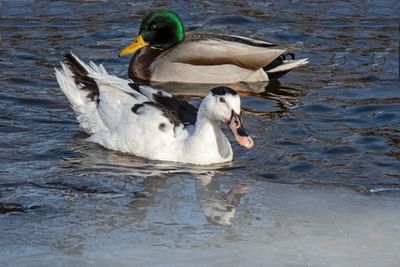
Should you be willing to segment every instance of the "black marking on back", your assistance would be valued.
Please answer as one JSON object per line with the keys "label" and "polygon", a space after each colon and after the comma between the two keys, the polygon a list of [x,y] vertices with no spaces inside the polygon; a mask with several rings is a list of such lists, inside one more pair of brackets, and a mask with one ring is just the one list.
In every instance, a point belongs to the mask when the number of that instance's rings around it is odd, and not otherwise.
{"label": "black marking on back", "polygon": [[125,93],[128,95],[129,95],[134,98],[137,99],[135,95],[135,94],[129,92],[123,91]]}
{"label": "black marking on back", "polygon": [[[184,100],[177,97],[172,97],[164,96],[158,93],[152,95],[157,104],[161,106],[165,109],[170,111],[176,118],[172,120],[179,120],[183,124],[195,124],[197,117],[197,108],[192,105]],[[158,92],[162,93],[161,91]]]}
{"label": "black marking on back", "polygon": [[152,106],[160,110],[163,114],[169,121],[169,122],[175,126],[179,126],[182,122],[180,121],[176,111],[174,110],[169,109],[157,103],[149,101],[145,102],[142,103],[146,105]]}
{"label": "black marking on back", "polygon": [[74,80],[75,83],[80,85],[82,86],[81,90],[86,90],[89,92],[87,96],[89,98],[93,101],[99,98],[95,97],[99,95],[99,89],[94,79],[88,76],[88,72],[87,71],[76,59],[71,53],[68,53],[63,56],[63,62],[67,65],[68,69],[72,72]]}
{"label": "black marking on back", "polygon": [[164,123],[160,123],[158,128],[159,128],[160,131],[165,131],[166,124]]}
{"label": "black marking on back", "polygon": [[[157,90],[156,93],[153,93],[152,96],[155,102],[148,101],[143,103],[144,104],[150,105],[155,107],[162,111],[164,116],[173,124],[177,126],[180,124],[188,125],[186,124],[195,124],[197,117],[197,108],[192,105],[184,100],[177,97],[171,96],[173,97],[163,95],[163,91]],[[134,83],[127,84],[134,90],[141,94],[140,86]],[[135,106],[142,104],[136,104]]]}
{"label": "black marking on back", "polygon": [[237,92],[232,89],[232,88],[225,86],[221,86],[219,87],[213,88],[211,91],[213,95],[214,96],[219,95],[223,96],[222,95],[230,94],[233,95],[237,95]]}
{"label": "black marking on back", "polygon": [[144,106],[144,104],[135,104],[131,109],[133,113],[138,114],[139,114],[138,111],[138,109]]}
{"label": "black marking on back", "polygon": [[140,88],[138,84],[134,83],[128,83],[129,86],[134,90],[141,94]]}

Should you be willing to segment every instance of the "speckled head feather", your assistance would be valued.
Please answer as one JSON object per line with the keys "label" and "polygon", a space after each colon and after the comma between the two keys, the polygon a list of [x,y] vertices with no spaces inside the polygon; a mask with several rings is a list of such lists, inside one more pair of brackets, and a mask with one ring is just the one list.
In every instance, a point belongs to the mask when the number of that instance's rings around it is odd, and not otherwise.
{"label": "speckled head feather", "polygon": [[225,86],[221,86],[219,87],[213,88],[211,91],[214,96],[219,95],[227,95],[225,94],[237,95],[237,92],[232,89],[232,88]]}

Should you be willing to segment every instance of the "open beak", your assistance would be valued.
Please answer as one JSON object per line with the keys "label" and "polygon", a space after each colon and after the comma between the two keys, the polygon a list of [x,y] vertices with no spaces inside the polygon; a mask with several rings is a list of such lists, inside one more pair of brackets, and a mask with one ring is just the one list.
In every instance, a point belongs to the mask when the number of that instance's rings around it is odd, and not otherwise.
{"label": "open beak", "polygon": [[225,121],[225,122],[228,126],[230,129],[236,140],[240,145],[245,147],[249,149],[254,146],[254,142],[252,139],[248,134],[244,126],[241,116],[237,114],[232,110],[231,116],[230,119]]}
{"label": "open beak", "polygon": [[149,43],[145,42],[142,36],[143,35],[139,35],[134,42],[133,42],[128,46],[121,51],[120,52],[118,55],[119,57],[131,54],[140,49],[141,48],[142,48],[149,45]]}

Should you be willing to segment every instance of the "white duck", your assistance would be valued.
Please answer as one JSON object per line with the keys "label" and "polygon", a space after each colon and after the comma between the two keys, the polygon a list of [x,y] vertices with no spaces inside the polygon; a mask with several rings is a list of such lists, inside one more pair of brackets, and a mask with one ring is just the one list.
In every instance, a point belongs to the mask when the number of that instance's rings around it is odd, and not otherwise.
{"label": "white duck", "polygon": [[228,126],[239,144],[250,149],[254,144],[252,138],[247,134],[241,118],[240,97],[235,91],[228,87],[218,87],[211,90],[203,100],[198,110],[190,104],[165,92],[145,86],[138,86],[129,80],[125,80],[109,74],[102,65],[98,66],[92,62],[88,65],[71,53],[67,53],[61,63],[62,70],[56,69],[56,77],[61,89],[68,99],[83,130],[90,135],[89,140],[110,149],[132,154],[154,160],[181,162],[204,165],[231,161],[233,154],[229,141],[220,129],[220,122],[225,122]]}

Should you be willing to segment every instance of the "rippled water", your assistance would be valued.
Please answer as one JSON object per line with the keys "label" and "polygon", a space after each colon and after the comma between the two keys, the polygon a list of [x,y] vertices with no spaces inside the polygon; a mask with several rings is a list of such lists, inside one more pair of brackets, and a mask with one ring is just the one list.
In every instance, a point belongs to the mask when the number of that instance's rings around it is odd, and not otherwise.
{"label": "rippled water", "polygon": [[[400,116],[398,3],[393,1],[145,1],[1,1],[0,88],[0,265],[33,266],[53,265],[140,266],[236,265],[265,266],[265,261],[277,266],[395,266],[400,260],[399,194],[400,188]],[[234,159],[232,163],[205,167],[155,162],[106,150],[86,141],[65,98],[58,87],[53,72],[64,52],[72,51],[84,59],[104,64],[110,72],[125,78],[129,58],[118,58],[117,53],[135,37],[142,15],[155,8],[171,8],[179,13],[188,29],[238,34],[281,43],[297,43],[299,57],[310,57],[311,65],[291,72],[279,81],[265,85],[252,85],[254,92],[242,98],[246,124],[257,145],[251,150],[245,150],[233,143]],[[164,84],[164,89],[177,93],[196,94],[193,85],[183,89]],[[193,97],[193,103],[199,103],[198,97]]]}

